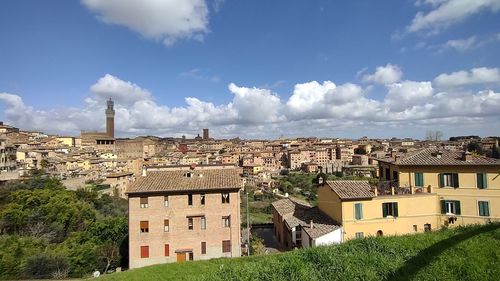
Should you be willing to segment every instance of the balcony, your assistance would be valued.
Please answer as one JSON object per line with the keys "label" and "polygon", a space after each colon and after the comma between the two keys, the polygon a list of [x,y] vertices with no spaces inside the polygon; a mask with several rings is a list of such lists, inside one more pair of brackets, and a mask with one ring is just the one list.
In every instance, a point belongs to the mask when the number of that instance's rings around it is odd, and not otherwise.
{"label": "balcony", "polygon": [[402,195],[406,195],[424,193],[431,193],[432,191],[430,187],[401,186],[399,186],[399,181],[395,180],[390,181],[380,181],[376,187],[374,191],[376,196],[381,196]]}

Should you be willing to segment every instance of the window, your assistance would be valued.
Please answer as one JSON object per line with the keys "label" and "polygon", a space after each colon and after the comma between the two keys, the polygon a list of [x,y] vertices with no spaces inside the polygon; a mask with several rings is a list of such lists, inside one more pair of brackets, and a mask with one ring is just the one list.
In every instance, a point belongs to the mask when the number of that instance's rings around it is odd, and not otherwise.
{"label": "window", "polygon": [[201,254],[206,254],[206,242],[201,242]]}
{"label": "window", "polygon": [[357,220],[361,220],[363,218],[362,203],[356,203],[354,204],[355,214],[355,219]]}
{"label": "window", "polygon": [[424,186],[423,173],[416,173],[414,174],[415,180],[415,186],[420,187]]}
{"label": "window", "polygon": [[140,248],[140,252],[141,258],[149,258],[149,246],[141,246]]}
{"label": "window", "polygon": [[164,254],[167,258],[169,255],[169,244],[165,244],[164,253]]}
{"label": "window", "polygon": [[148,208],[148,197],[140,197],[140,208]]}
{"label": "window", "polygon": [[143,233],[148,233],[149,231],[149,222],[147,221],[140,221],[140,232]]}
{"label": "window", "polygon": [[194,195],[190,194],[188,196],[188,205],[191,206],[193,205],[193,196]]}
{"label": "window", "polygon": [[424,224],[424,231],[427,232],[431,231],[431,224]]}
{"label": "window", "polygon": [[396,202],[391,202],[389,203],[383,203],[382,205],[383,213],[383,217],[387,217],[390,216],[394,217],[398,217],[398,203]]}
{"label": "window", "polygon": [[188,230],[193,230],[193,218],[188,218]]}
{"label": "window", "polygon": [[457,173],[441,173],[443,174],[439,174],[439,183],[440,187],[453,187],[458,188],[459,186],[459,178]]}
{"label": "window", "polygon": [[489,202],[487,201],[478,201],[479,215],[480,216],[489,216]]}
{"label": "window", "polygon": [[441,200],[441,208],[442,214],[453,215],[459,215],[461,214],[460,201],[445,200]]}
{"label": "window", "polygon": [[168,196],[164,196],[164,206],[167,207],[169,206],[169,200]]}
{"label": "window", "polygon": [[230,216],[225,216],[223,217],[222,218],[222,227],[230,227]]}
{"label": "window", "polygon": [[231,241],[229,240],[223,240],[222,243],[222,251],[223,253],[230,252],[231,252]]}
{"label": "window", "polygon": [[230,198],[229,193],[222,193],[222,202],[223,204],[228,203],[230,203]]}
{"label": "window", "polygon": [[169,221],[170,220],[166,219],[164,221],[164,232],[169,232]]}
{"label": "window", "polygon": [[356,238],[363,238],[364,237],[364,233],[362,232],[356,232],[355,235]]}
{"label": "window", "polygon": [[206,219],[205,217],[201,217],[201,222],[200,220],[201,225],[201,229],[206,229]]}
{"label": "window", "polygon": [[205,194],[200,194],[200,203],[201,205],[205,205]]}
{"label": "window", "polygon": [[390,180],[390,172],[389,168],[386,168],[385,171],[386,180]]}
{"label": "window", "polygon": [[479,173],[475,176],[477,176],[477,188],[482,189],[486,189],[487,187],[487,174],[485,173]]}
{"label": "window", "polygon": [[190,260],[191,262],[194,258],[193,252],[189,252],[188,255],[189,262]]}

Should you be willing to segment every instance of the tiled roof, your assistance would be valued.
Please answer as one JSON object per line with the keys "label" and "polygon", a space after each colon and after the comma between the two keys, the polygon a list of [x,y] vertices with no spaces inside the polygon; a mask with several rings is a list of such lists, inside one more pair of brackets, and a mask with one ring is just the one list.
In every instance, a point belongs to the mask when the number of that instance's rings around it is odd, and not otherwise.
{"label": "tiled roof", "polygon": [[[242,187],[242,182],[238,169],[222,169],[196,170],[188,171],[184,170],[164,171],[149,171],[146,176],[140,177],[130,186],[128,193],[137,193],[171,191],[186,191],[209,190],[220,190],[237,189]],[[186,176],[187,173],[191,173],[191,177]]]}
{"label": "tiled roof", "polygon": [[328,186],[338,195],[340,199],[354,199],[373,198],[374,194],[370,185],[368,181],[346,180],[337,180],[335,181],[327,181]]}
{"label": "tiled roof", "polygon": [[[283,217],[284,221],[289,229],[300,225],[309,236],[314,239],[322,236],[340,228],[339,224],[329,217],[321,212],[317,207],[312,207],[308,204],[291,198],[287,198],[276,201],[272,204],[278,213]],[[311,219],[313,222],[313,228],[310,228]]]}
{"label": "tiled roof", "polygon": [[[475,165],[500,165],[500,160],[483,156],[471,155],[468,156],[469,160],[463,160],[463,152],[459,151],[442,150],[430,149],[428,148],[401,155],[397,162],[394,158],[381,159],[378,161],[393,163],[398,165],[417,166],[454,165],[466,166]],[[440,157],[438,157],[438,153],[441,153]]]}

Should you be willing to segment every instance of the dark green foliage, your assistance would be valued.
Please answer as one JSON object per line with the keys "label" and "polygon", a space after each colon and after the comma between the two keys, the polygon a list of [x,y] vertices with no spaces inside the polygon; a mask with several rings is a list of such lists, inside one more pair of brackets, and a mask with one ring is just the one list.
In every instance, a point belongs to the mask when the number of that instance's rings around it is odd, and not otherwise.
{"label": "dark green foliage", "polygon": [[467,149],[469,152],[473,152],[479,154],[483,154],[483,150],[481,144],[478,142],[477,142],[473,141],[475,142],[471,142],[467,145]]}
{"label": "dark green foliage", "polygon": [[335,280],[383,280],[387,281],[406,280],[497,280],[500,275],[500,223],[478,226],[460,227],[453,229],[445,229],[432,232],[394,237],[372,237],[354,240],[335,246],[325,246],[294,251],[280,254],[230,259],[219,259],[179,264],[159,265],[106,276],[102,280],[262,280],[306,280],[310,281]]}
{"label": "dark green foliage", "polygon": [[95,190],[67,191],[58,180],[36,172],[28,180],[12,182],[2,187],[1,192],[8,199],[2,198],[0,202],[0,279],[35,278],[65,278],[67,275],[77,277],[85,275],[97,270],[103,271],[107,268],[116,266],[120,263],[119,247],[125,244],[128,231],[127,218],[127,200],[111,197],[107,195],[99,196]]}
{"label": "dark green foliage", "polygon": [[366,155],[367,153],[367,152],[364,148],[360,147],[355,149],[354,148],[354,152],[355,154],[359,154]]}

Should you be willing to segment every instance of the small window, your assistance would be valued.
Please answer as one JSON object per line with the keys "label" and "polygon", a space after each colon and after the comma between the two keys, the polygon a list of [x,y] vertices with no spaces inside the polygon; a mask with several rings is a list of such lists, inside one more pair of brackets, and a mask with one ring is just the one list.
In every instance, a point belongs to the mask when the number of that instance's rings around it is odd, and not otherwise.
{"label": "small window", "polygon": [[415,180],[415,186],[418,187],[422,187],[424,186],[423,173],[416,173],[414,174]]}
{"label": "small window", "polygon": [[418,226],[417,225],[413,225],[413,231],[416,232],[418,231]]}
{"label": "small window", "polygon": [[170,220],[166,219],[164,221],[164,232],[169,232],[169,221]]}
{"label": "small window", "polygon": [[223,204],[230,203],[230,198],[229,193],[222,193],[222,202]]}
{"label": "small window", "polygon": [[169,248],[169,244],[165,244],[164,254],[167,258],[169,255],[169,251],[170,253]]}
{"label": "small window", "polygon": [[479,216],[490,216],[489,207],[489,202],[487,201],[478,201]]}
{"label": "small window", "polygon": [[193,230],[193,218],[188,218],[188,230]]}
{"label": "small window", "polygon": [[190,194],[188,196],[188,205],[191,206],[193,205],[193,196],[194,195]]}
{"label": "small window", "polygon": [[148,197],[140,197],[140,208],[148,208]]}
{"label": "small window", "polygon": [[457,173],[441,173],[443,174],[439,174],[439,183],[440,187],[451,187],[458,188],[459,186],[459,178]]}
{"label": "small window", "polygon": [[222,251],[223,253],[230,252],[231,252],[231,241],[229,240],[223,240],[222,243]]}
{"label": "small window", "polygon": [[141,246],[140,248],[140,252],[141,258],[149,258],[149,246]]}
{"label": "small window", "polygon": [[201,205],[205,205],[205,194],[200,194],[200,203]]}
{"label": "small window", "polygon": [[356,232],[355,235],[356,238],[363,238],[364,237],[364,233],[362,232]]}
{"label": "small window", "polygon": [[200,223],[201,225],[201,229],[206,229],[206,219],[205,217],[201,217]]}
{"label": "small window", "polygon": [[427,232],[431,231],[431,224],[424,224],[424,231]]}
{"label": "small window", "polygon": [[477,175],[476,173],[477,179],[477,188],[482,189],[486,189],[487,187],[487,174],[485,173],[478,173]]}
{"label": "small window", "polygon": [[389,203],[383,203],[382,206],[383,212],[383,216],[384,218],[390,216],[394,217],[398,217],[398,203],[396,202],[391,202]]}
{"label": "small window", "polygon": [[164,206],[167,207],[169,206],[169,200],[168,196],[164,196]]}
{"label": "small window", "polygon": [[230,216],[225,216],[223,217],[222,218],[222,227],[230,227]]}
{"label": "small window", "polygon": [[355,219],[357,220],[361,220],[363,218],[362,203],[355,203],[354,208],[355,206]]}
{"label": "small window", "polygon": [[201,254],[206,254],[206,242],[201,242]]}
{"label": "small window", "polygon": [[193,261],[194,257],[193,252],[189,252],[188,255],[188,259],[189,261]]}
{"label": "small window", "polygon": [[148,233],[149,231],[149,222],[147,221],[140,221],[140,232],[143,233]]}

